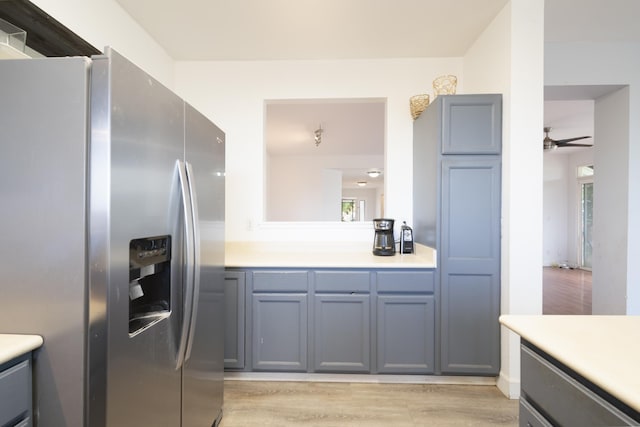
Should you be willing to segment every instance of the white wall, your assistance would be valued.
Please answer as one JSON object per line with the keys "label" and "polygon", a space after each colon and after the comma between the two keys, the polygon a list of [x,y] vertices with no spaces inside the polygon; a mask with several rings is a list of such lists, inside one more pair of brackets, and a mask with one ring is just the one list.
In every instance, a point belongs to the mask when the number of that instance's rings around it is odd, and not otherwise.
{"label": "white wall", "polygon": [[[409,98],[413,95],[432,91],[432,82],[435,77],[444,74],[462,75],[462,58],[427,58],[419,59],[295,61],[187,62],[178,62],[176,68],[176,87],[178,92],[194,106],[216,122],[226,133],[227,141],[227,188],[226,234],[236,240],[247,241],[290,240],[371,241],[373,234],[372,227],[343,227],[291,224],[290,228],[281,226],[273,227],[264,223],[265,154],[264,143],[264,99],[380,98],[385,98],[387,106],[386,116],[385,181],[386,216],[393,218],[405,218],[410,225],[412,221],[412,174],[411,165],[413,121],[409,109]],[[459,92],[463,91],[462,82],[458,83]]]}
{"label": "white wall", "polygon": [[[501,310],[503,314],[540,314],[542,310],[542,199],[542,151],[540,147],[540,130],[543,126],[543,35],[544,3],[536,0],[511,0],[465,56],[464,68],[465,88],[468,92],[503,92],[503,132],[502,243]],[[508,397],[519,397],[519,337],[503,328],[501,339],[501,370],[498,386]]]}
{"label": "white wall", "polygon": [[[597,140],[603,142],[594,146],[594,168],[595,172],[594,189],[593,260],[592,314],[627,314],[627,276],[628,266],[637,263],[637,259],[631,260],[626,256],[628,245],[628,234],[629,224],[632,220],[628,215],[629,166],[626,155],[629,151],[629,117],[627,110],[629,99],[629,89],[625,88],[596,100],[595,105],[595,127]],[[629,282],[629,287],[638,286],[638,283]]]}
{"label": "white wall", "polygon": [[173,88],[174,80],[174,64],[172,59],[119,5],[115,0],[32,0],[33,3],[92,45],[102,51],[105,46],[110,46],[133,62],[169,88]]}
{"label": "white wall", "polygon": [[[267,155],[266,180],[267,196],[265,197],[266,213],[265,218],[269,221],[340,221],[340,207],[342,192],[342,173],[336,169],[363,168],[376,167],[382,170],[384,165],[384,156],[330,156],[326,155],[310,156]],[[328,193],[333,202],[328,203],[324,202]],[[295,200],[297,206],[292,209],[289,205]],[[331,177],[329,171],[335,169],[336,175]]]}
{"label": "white wall", "polygon": [[[575,42],[573,43],[546,43],[545,48],[545,85],[555,86],[584,85],[628,85],[628,110],[623,114],[629,118],[640,118],[640,43],[597,43]],[[619,188],[625,188],[627,203],[625,219],[628,223],[626,227],[626,242],[617,241],[616,256],[620,259],[624,259],[625,265],[634,265],[640,257],[640,120],[629,120],[628,129],[628,149],[623,155],[623,163],[618,166],[629,169],[627,179],[603,190],[594,186],[594,192],[615,191]],[[640,314],[640,269],[626,269],[614,274],[623,274],[625,278],[625,295],[619,294],[618,298],[626,298],[625,307],[626,314]],[[599,284],[596,276],[596,266],[594,266],[594,303],[598,292],[595,288],[600,286],[607,287],[606,283]],[[603,179],[601,172],[596,170],[597,180]],[[615,266],[607,265],[602,267],[611,270]],[[598,163],[598,154],[593,162]],[[598,217],[594,216],[594,222],[598,222]]]}

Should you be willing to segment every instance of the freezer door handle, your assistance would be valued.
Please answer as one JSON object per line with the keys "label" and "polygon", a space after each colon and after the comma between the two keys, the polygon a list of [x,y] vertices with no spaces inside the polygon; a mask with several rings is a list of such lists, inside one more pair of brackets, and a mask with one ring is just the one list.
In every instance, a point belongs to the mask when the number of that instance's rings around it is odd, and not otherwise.
{"label": "freezer door handle", "polygon": [[193,252],[194,256],[193,271],[192,302],[191,317],[186,352],[185,361],[190,358],[193,344],[197,318],[197,312],[199,303],[200,287],[200,273],[201,269],[200,246],[199,219],[197,198],[195,184],[195,177],[192,166],[189,162],[185,162],[185,166],[189,188],[191,204],[193,231]]}
{"label": "freezer door handle", "polygon": [[180,369],[185,361],[187,343],[189,336],[189,331],[192,321],[194,289],[195,255],[194,251],[195,247],[194,242],[193,206],[191,198],[191,193],[189,189],[189,181],[185,165],[182,161],[178,160],[177,162],[184,222],[185,265],[183,270],[184,286],[184,309],[179,343],[177,352],[176,363],[176,370]]}

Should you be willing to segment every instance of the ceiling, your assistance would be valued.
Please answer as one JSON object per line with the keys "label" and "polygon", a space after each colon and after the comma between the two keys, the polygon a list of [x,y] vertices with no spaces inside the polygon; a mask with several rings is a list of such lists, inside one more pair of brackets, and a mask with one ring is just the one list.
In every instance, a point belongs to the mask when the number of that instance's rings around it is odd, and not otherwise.
{"label": "ceiling", "polygon": [[504,6],[508,0],[219,0],[116,0],[175,60],[256,60],[381,58],[462,56],[478,36]]}
{"label": "ceiling", "polygon": [[[115,0],[176,60],[249,60],[383,58],[462,56],[478,36],[509,0],[203,0]],[[636,22],[640,12],[640,0],[545,0],[545,40],[553,41],[640,41],[640,26]]]}

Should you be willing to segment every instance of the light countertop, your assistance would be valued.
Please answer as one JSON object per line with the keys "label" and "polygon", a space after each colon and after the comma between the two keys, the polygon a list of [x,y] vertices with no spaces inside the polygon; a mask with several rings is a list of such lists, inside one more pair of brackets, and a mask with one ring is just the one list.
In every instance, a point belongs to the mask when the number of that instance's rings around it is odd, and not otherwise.
{"label": "light countertop", "polygon": [[43,344],[43,340],[41,336],[37,335],[0,334],[0,364],[7,362],[15,358],[38,348]]}
{"label": "light countertop", "polygon": [[640,411],[640,316],[573,316],[569,315],[555,316],[548,315],[536,316],[503,315],[499,318],[501,323],[525,339],[637,411]]}
{"label": "light countertop", "polygon": [[372,254],[371,243],[330,244],[332,243],[284,242],[226,242],[225,247],[225,267],[266,267],[297,268],[436,268],[436,250],[423,245],[415,244],[415,254],[397,254],[393,256],[376,256]]}

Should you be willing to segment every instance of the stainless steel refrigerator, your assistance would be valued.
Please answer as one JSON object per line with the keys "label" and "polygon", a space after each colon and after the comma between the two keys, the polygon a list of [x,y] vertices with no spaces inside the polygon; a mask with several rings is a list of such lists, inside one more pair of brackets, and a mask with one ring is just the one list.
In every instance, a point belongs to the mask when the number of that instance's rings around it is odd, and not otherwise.
{"label": "stainless steel refrigerator", "polygon": [[0,61],[0,314],[0,333],[42,334],[45,345],[36,353],[34,364],[34,426],[84,426],[216,426],[222,415],[223,370],[224,222],[224,133],[203,115],[115,51],[107,48],[103,55],[92,57],[52,58]]}

